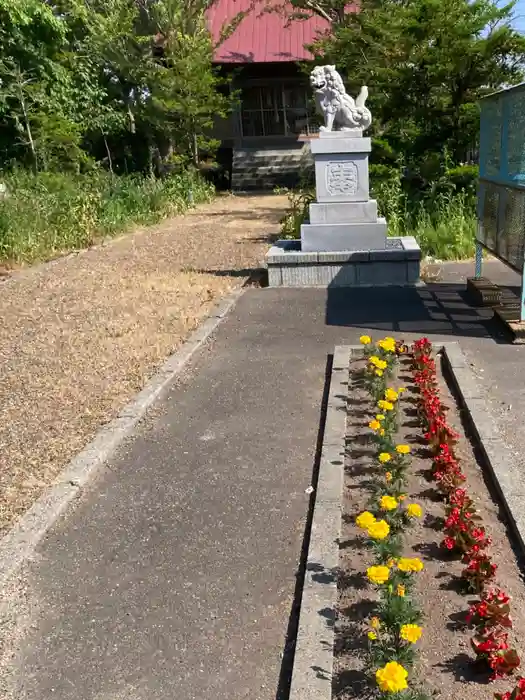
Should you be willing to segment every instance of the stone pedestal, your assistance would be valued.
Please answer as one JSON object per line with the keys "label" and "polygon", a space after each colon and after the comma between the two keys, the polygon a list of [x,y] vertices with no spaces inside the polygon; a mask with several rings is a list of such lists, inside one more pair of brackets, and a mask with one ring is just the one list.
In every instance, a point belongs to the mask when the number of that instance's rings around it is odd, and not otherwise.
{"label": "stone pedestal", "polygon": [[316,193],[316,203],[310,205],[310,222],[302,225],[301,230],[302,252],[316,252],[378,250],[386,248],[387,225],[385,220],[377,217],[377,203],[369,198],[369,184],[368,159],[371,148],[371,138],[361,136],[362,132],[356,130],[339,132],[321,132],[319,139],[312,140],[311,149],[315,165]]}
{"label": "stone pedestal", "polygon": [[300,287],[365,287],[414,286],[419,284],[421,250],[413,237],[387,238],[387,224],[384,218],[379,218],[377,202],[369,197],[368,157],[371,150],[371,139],[363,136],[360,130],[321,133],[319,138],[311,141],[311,149],[315,164],[316,186],[316,201],[309,206],[309,222],[301,226],[301,240],[279,241],[271,248],[266,257],[269,286]]}

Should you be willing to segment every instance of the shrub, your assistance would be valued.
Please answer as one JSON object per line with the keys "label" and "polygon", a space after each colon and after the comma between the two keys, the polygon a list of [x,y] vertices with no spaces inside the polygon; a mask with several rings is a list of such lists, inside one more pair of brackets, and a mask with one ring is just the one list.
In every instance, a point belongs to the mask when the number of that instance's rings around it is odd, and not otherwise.
{"label": "shrub", "polygon": [[[382,165],[370,165],[371,195],[378,200],[380,214],[387,219],[389,236],[414,236],[420,245],[423,254],[444,260],[469,258],[473,256],[476,228],[475,201],[478,170],[476,166],[464,165],[448,169],[434,182],[428,184],[424,190],[409,190],[408,180],[404,178],[401,168]],[[281,235],[285,238],[299,238],[300,227],[308,215],[308,206],[315,196],[312,188],[301,187],[295,190],[288,190],[289,209],[281,221]]]}
{"label": "shrub", "polygon": [[286,193],[288,196],[289,208],[284,216],[280,221],[281,227],[281,237],[284,239],[295,239],[300,237],[300,229],[303,222],[308,219],[309,204],[315,200],[315,190],[304,187],[299,187],[298,189],[292,190],[287,190],[277,189],[275,193]]}
{"label": "shrub", "polygon": [[192,171],[175,174],[163,179],[140,176],[116,176],[100,171],[82,175],[43,172],[36,175],[24,170],[15,170],[1,178],[7,187],[8,195],[0,201],[0,260],[17,263],[48,259],[67,251],[87,247],[103,236],[114,235],[132,225],[153,223],[165,217],[185,210],[193,202],[203,201],[212,195],[212,188]]}

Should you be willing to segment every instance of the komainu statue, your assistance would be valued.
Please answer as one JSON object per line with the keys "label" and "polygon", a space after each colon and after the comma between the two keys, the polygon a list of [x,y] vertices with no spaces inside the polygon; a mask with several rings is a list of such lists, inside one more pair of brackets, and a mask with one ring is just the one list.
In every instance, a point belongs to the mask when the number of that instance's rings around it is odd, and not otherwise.
{"label": "komainu statue", "polygon": [[355,101],[347,92],[341,78],[334,65],[316,66],[310,74],[310,83],[314,91],[318,110],[323,114],[325,125],[321,127],[321,131],[329,132],[338,129],[344,131],[356,129],[365,130],[370,126],[372,119],[371,113],[365,105],[368,94],[368,88],[364,85]]}

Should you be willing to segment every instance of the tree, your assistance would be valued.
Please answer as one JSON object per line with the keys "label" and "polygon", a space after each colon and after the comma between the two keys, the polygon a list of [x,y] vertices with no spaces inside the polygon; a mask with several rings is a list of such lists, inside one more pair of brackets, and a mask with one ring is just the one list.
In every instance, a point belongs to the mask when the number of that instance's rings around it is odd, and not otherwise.
{"label": "tree", "polygon": [[50,100],[57,105],[60,86],[65,78],[65,72],[60,60],[66,41],[65,25],[46,4],[35,0],[0,0],[0,131],[3,137],[0,142],[4,150],[11,154],[16,154],[18,149],[29,150],[32,167],[37,168],[39,164],[39,146],[35,136],[36,123],[45,111],[45,94],[48,89]]}
{"label": "tree", "polygon": [[208,136],[216,116],[225,116],[230,106],[230,99],[220,90],[223,83],[212,66],[213,44],[206,24],[205,13],[211,3],[207,0],[192,0],[186,3],[179,0],[158,0],[149,7],[148,20],[149,27],[155,31],[157,46],[161,47],[162,60],[158,62],[150,87],[152,99],[152,118],[158,130],[162,131],[163,147],[160,154],[163,161],[173,159],[176,152],[189,154],[194,164],[198,163],[200,149],[208,150],[214,145]]}
{"label": "tree", "polygon": [[215,115],[225,114],[229,104],[212,64],[212,39],[205,25],[205,13],[211,0],[0,0],[0,144],[4,162],[29,160],[35,168],[85,167],[94,159],[105,163],[109,169],[152,169],[155,160],[160,171],[171,161],[182,163],[198,161],[200,148],[212,145],[207,136]]}
{"label": "tree", "polygon": [[332,34],[317,43],[314,50],[319,60],[336,64],[346,78],[346,83],[351,92],[364,84],[370,85],[370,104],[375,120],[373,131],[376,141],[375,156],[387,164],[401,156],[413,177],[423,184],[433,177],[443,162],[443,154],[448,153],[452,162],[460,163],[477,139],[479,116],[478,101],[481,96],[502,86],[522,81],[525,52],[525,38],[511,27],[513,3],[500,7],[490,0],[362,0],[359,13],[346,13],[343,22],[332,24]]}

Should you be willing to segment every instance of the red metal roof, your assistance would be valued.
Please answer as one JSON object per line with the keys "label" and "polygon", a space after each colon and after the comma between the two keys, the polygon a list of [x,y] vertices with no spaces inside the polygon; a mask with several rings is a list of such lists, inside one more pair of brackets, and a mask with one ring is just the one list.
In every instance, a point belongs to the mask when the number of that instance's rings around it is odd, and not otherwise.
{"label": "red metal roof", "polygon": [[208,11],[209,26],[215,43],[219,40],[222,28],[230,22],[242,11],[248,11],[231,36],[216,49],[214,60],[218,63],[248,63],[291,62],[299,60],[308,60],[312,58],[311,54],[304,48],[304,44],[311,44],[320,33],[326,32],[330,24],[316,15],[308,19],[291,22],[281,13],[264,11],[267,6],[264,2],[253,4],[252,0],[217,0]]}

